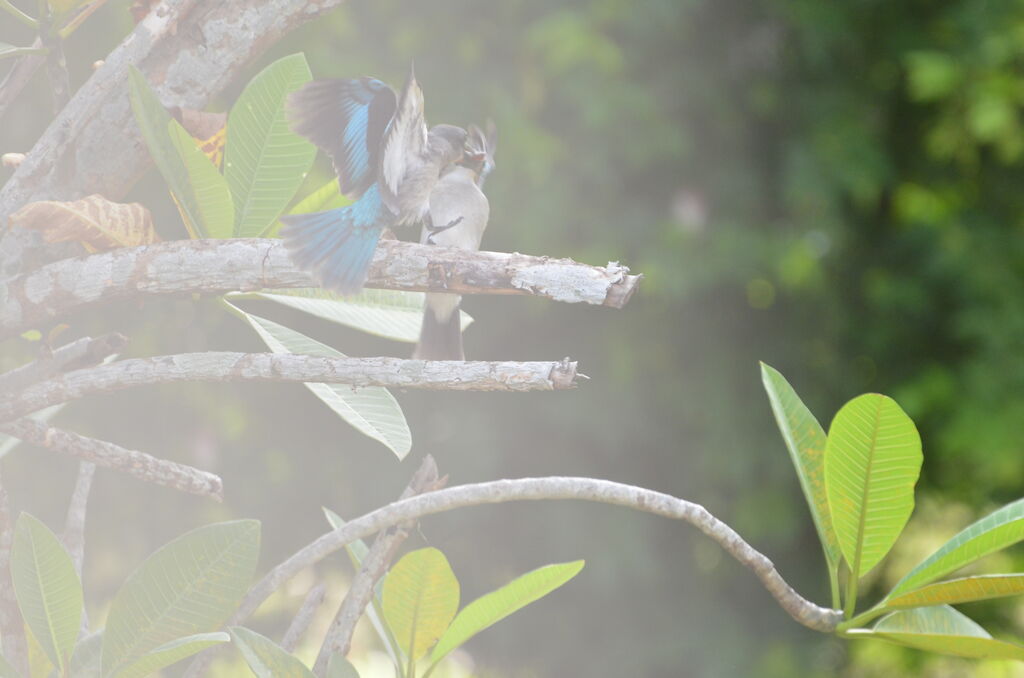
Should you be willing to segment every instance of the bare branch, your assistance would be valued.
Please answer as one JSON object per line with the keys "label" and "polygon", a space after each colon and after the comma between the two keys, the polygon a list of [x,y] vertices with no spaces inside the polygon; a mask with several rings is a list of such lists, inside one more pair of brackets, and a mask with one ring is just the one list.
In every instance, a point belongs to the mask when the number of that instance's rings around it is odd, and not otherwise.
{"label": "bare branch", "polygon": [[[252,291],[277,288],[303,288],[315,286],[309,275],[294,266],[280,240],[237,239],[227,240],[172,241],[138,248],[120,249],[89,256],[61,260],[0,284],[0,339],[66,315],[110,301],[155,295],[218,294],[234,291]],[[628,269],[620,266],[594,267],[565,259],[487,252],[474,252],[390,240],[379,243],[367,281],[368,287],[467,294],[506,294],[539,296],[570,303],[586,303],[621,308],[635,291],[641,276],[628,275]]]}
{"label": "bare branch", "polygon": [[218,501],[222,501],[222,481],[218,476],[189,466],[157,458],[142,452],[126,449],[111,443],[78,435],[28,419],[21,419],[0,425],[0,431],[34,445],[89,461],[101,466],[123,472],[145,482],[153,483],[188,493],[209,497]]}
{"label": "bare branch", "polygon": [[84,337],[53,350],[49,355],[0,375],[0,393],[11,393],[25,388],[30,385],[50,378],[58,374],[99,364],[108,357],[122,351],[127,344],[127,337],[118,333],[112,333],[98,338]]}
{"label": "bare branch", "polygon": [[364,538],[388,527],[425,516],[468,506],[523,501],[572,499],[617,505],[688,522],[702,531],[753,573],[784,610],[796,621],[814,630],[831,633],[842,618],[842,612],[821,607],[803,598],[785,582],[770,560],[747,543],[729,526],[716,518],[700,505],[659,492],[606,480],[566,477],[502,480],[452,487],[398,501],[350,521],[340,528],[325,534],[277,566],[252,588],[228,623],[232,625],[242,623],[277,589],[300,571],[357,539]]}
{"label": "bare branch", "polygon": [[290,653],[294,651],[300,639],[306,632],[311,624],[317,610],[325,598],[326,588],[325,584],[318,584],[309,591],[300,608],[281,640],[280,647]]}
{"label": "bare branch", "polygon": [[[348,654],[355,628],[365,609],[372,599],[377,581],[382,577],[414,526],[416,521],[407,521],[378,534],[351,583],[348,591],[325,637],[313,669],[314,675],[325,676],[330,656],[336,653],[344,657]],[[446,481],[439,478],[437,466],[432,456],[428,454],[399,499],[403,499],[441,488]]]}
{"label": "bare branch", "polygon": [[[79,471],[69,504],[62,541],[73,561],[80,580],[82,578],[85,546],[85,526],[88,500],[96,467],[92,462],[82,460],[79,464]],[[89,632],[89,624],[87,612],[83,607],[81,619],[79,638],[85,638]]]}
{"label": "bare branch", "polygon": [[28,675],[28,654],[24,623],[17,602],[12,584],[10,565],[14,534],[14,525],[8,493],[0,481],[0,637],[4,657],[22,675]]}
{"label": "bare branch", "polygon": [[62,540],[74,563],[77,573],[81,578],[84,555],[84,534],[88,500],[96,467],[94,463],[87,461],[81,461],[79,465],[79,471],[76,482],[69,504]]}
{"label": "bare branch", "polygon": [[443,390],[500,391],[545,391],[571,389],[575,386],[576,363],[565,360],[558,362],[423,361],[381,357],[375,358],[338,358],[290,354],[207,352],[122,360],[95,367],[73,371],[0,398],[0,422],[9,421],[56,404],[90,395],[115,391],[136,386],[181,382],[231,382],[235,381],[337,383],[360,387],[375,386]]}

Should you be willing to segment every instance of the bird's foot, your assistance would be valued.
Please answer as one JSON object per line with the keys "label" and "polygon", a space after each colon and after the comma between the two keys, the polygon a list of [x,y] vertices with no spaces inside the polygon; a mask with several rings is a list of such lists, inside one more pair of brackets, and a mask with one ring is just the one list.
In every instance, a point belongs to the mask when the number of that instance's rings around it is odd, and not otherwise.
{"label": "bird's foot", "polygon": [[444,225],[438,226],[432,225],[427,225],[428,235],[426,239],[426,243],[432,245],[436,245],[435,236],[445,231],[458,225],[463,221],[463,217],[459,217]]}

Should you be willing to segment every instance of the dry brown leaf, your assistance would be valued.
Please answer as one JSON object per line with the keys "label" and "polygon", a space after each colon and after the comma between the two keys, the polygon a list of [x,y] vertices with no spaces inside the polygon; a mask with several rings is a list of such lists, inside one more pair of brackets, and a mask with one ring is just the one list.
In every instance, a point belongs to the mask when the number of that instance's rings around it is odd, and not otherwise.
{"label": "dry brown leaf", "polygon": [[150,244],[159,241],[149,210],[137,203],[128,204],[114,203],[99,195],[92,195],[77,201],[71,202],[43,201],[27,204],[9,217],[10,226],[39,230],[48,243],[67,242],[79,242],[92,252]]}

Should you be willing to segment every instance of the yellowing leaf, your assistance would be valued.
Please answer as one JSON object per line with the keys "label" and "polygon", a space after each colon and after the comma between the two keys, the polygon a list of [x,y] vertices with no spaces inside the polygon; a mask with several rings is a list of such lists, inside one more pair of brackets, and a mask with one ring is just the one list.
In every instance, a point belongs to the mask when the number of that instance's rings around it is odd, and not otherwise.
{"label": "yellowing leaf", "polygon": [[45,241],[52,243],[63,242],[79,242],[92,252],[151,244],[159,240],[149,210],[137,203],[125,204],[112,202],[99,195],[90,195],[83,199],[71,202],[44,201],[27,204],[10,217],[10,225],[40,231]]}
{"label": "yellowing leaf", "polygon": [[942,604],[955,604],[1024,594],[1024,574],[997,574],[972,576],[932,584],[885,600],[884,607],[893,609],[932,606]]}
{"label": "yellowing leaf", "polygon": [[385,618],[400,646],[410,659],[414,661],[422,657],[446,630],[452,621],[458,609],[460,593],[459,584],[444,554],[436,548],[425,548],[408,553],[399,560],[388,574],[383,583],[382,602]]}

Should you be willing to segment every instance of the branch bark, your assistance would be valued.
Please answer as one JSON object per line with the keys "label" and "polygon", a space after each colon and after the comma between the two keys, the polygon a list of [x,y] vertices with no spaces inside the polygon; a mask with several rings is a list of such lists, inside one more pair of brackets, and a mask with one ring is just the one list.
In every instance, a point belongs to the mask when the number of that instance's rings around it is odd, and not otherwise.
{"label": "branch bark", "polygon": [[658,492],[611,481],[588,478],[550,477],[503,480],[458,486],[427,493],[395,502],[348,522],[339,529],[326,533],[274,568],[250,590],[228,624],[241,624],[275,591],[293,576],[353,541],[368,536],[393,525],[462,507],[518,501],[554,500],[581,500],[615,505],[684,521],[698,528],[744,566],[751,570],[780,606],[797,622],[814,630],[832,632],[842,618],[842,612],[817,605],[799,595],[779,574],[770,560],[746,542],[729,526],[715,517],[701,505]]}
{"label": "branch bark", "polygon": [[[308,274],[295,268],[280,240],[237,239],[223,240],[175,241],[61,260],[0,284],[0,339],[102,303],[136,297],[201,293],[217,295],[233,291],[251,291],[279,288],[306,288],[316,286]],[[366,286],[401,290],[481,294],[532,295],[570,303],[584,303],[622,308],[636,290],[640,278],[616,263],[599,268],[564,259],[489,252],[476,252],[396,241],[382,241],[376,250]]]}
{"label": "branch bark", "polygon": [[127,344],[127,337],[118,333],[112,333],[98,338],[84,337],[55,349],[47,356],[0,375],[0,393],[11,393],[25,388],[30,385],[69,371],[97,365],[110,356],[120,352]]}
{"label": "branch bark", "polygon": [[[334,653],[347,657],[356,625],[373,596],[376,583],[384,574],[399,549],[415,525],[415,521],[407,521],[378,534],[351,583],[348,591],[326,635],[312,671],[317,676],[325,676],[330,658]],[[404,499],[429,491],[440,489],[447,480],[439,478],[437,466],[432,456],[428,454],[399,498]]]}
{"label": "branch bark", "polygon": [[90,395],[115,391],[136,386],[181,382],[228,382],[232,381],[338,383],[359,387],[374,386],[442,390],[503,391],[548,391],[574,388],[577,375],[575,361],[541,362],[427,361],[390,358],[337,358],[303,355],[259,353],[208,352],[122,360],[95,367],[73,371],[0,398],[0,422],[10,421],[47,407]]}
{"label": "branch bark", "polygon": [[140,480],[192,494],[210,497],[218,501],[222,501],[222,481],[218,476],[189,466],[157,458],[142,452],[126,449],[109,442],[90,438],[48,426],[30,419],[19,420],[0,425],[0,431],[36,446],[77,457],[104,467],[124,472]]}
{"label": "branch bark", "polygon": [[305,634],[312,622],[317,610],[324,600],[326,593],[326,585],[318,584],[310,590],[282,638],[279,646],[290,654],[295,650],[301,637]]}

